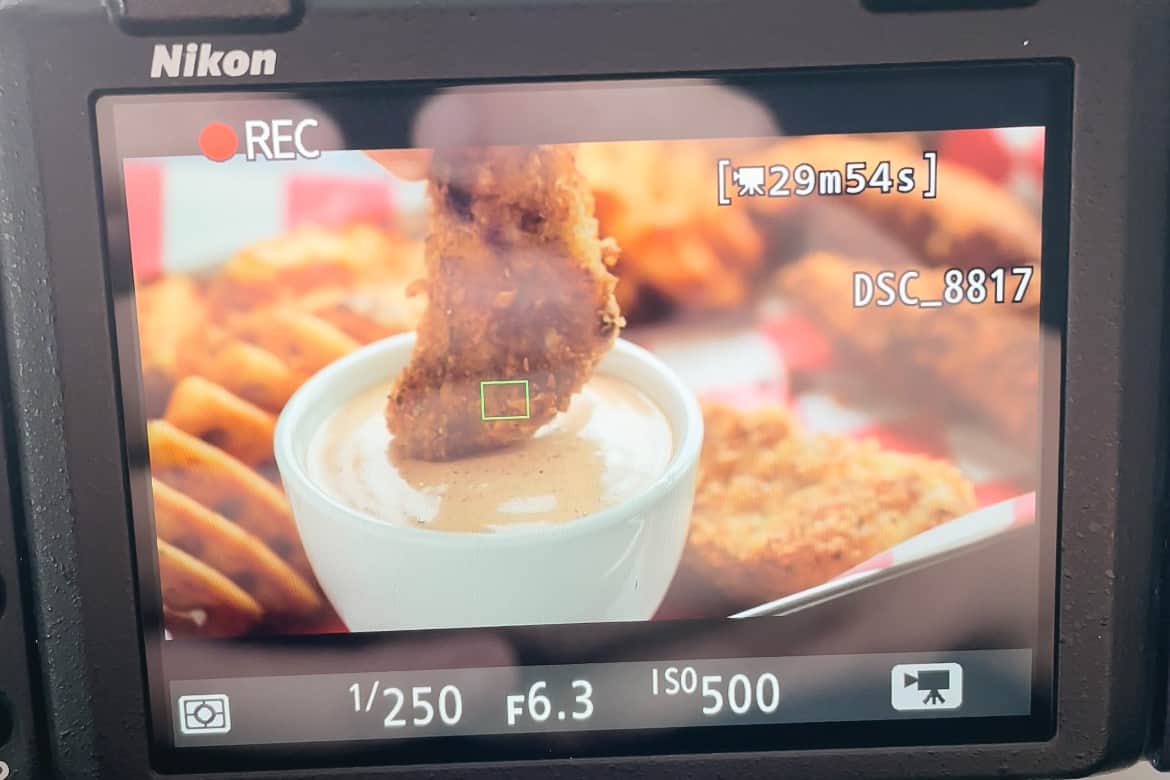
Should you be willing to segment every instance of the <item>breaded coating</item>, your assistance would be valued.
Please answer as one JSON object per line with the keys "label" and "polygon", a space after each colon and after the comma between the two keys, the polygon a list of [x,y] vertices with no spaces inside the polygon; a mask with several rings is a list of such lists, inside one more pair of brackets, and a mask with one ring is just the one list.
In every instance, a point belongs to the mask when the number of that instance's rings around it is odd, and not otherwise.
{"label": "breaded coating", "polygon": [[[876,273],[884,265],[822,252],[805,256],[778,273],[779,289],[834,339],[844,358],[855,361],[864,372],[898,395],[948,414],[973,412],[1027,452],[1036,446],[1039,428],[1040,327],[1035,318],[1019,316],[1019,309],[1027,304],[962,303],[929,309],[907,306],[854,308],[851,299],[854,272]],[[918,290],[925,296],[932,281],[939,294],[943,289],[941,269],[919,269]]]}
{"label": "breaded coating", "polygon": [[[586,382],[602,355],[611,347],[623,322],[614,295],[616,279],[608,270],[616,258],[616,243],[599,239],[592,196],[566,147],[496,147],[436,152],[430,173],[431,229],[425,250],[426,278],[420,285],[429,296],[410,361],[392,386],[385,415],[395,448],[406,456],[428,460],[450,459],[523,441],[568,406],[571,398]],[[491,398],[492,408],[481,407],[481,381],[528,380],[528,418],[490,421],[482,418],[525,415],[523,394],[500,394]]]}
{"label": "breaded coating", "polygon": [[766,602],[831,579],[893,545],[976,508],[973,487],[952,464],[926,457],[883,451],[875,441],[804,433],[785,410],[777,405],[744,413],[720,404],[705,405],[705,433],[694,509],[683,566],[719,587],[731,600],[745,607]]}

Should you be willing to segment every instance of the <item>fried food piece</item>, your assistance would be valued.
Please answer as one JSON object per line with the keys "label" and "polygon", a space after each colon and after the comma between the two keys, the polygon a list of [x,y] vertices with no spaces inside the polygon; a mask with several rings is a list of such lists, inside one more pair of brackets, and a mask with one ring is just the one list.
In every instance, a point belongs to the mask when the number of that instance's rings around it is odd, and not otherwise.
{"label": "fried food piece", "polygon": [[307,579],[313,576],[286,498],[279,489],[243,463],[218,448],[184,432],[164,420],[154,420],[147,423],[152,475],[250,532]]}
{"label": "fried food piece", "polygon": [[407,296],[407,286],[423,272],[422,243],[366,223],[339,229],[301,227],[286,235],[247,246],[206,278],[173,275],[143,287],[139,294],[139,316],[142,335],[148,418],[163,416],[176,382],[187,376],[202,376],[268,412],[278,412],[296,389],[312,372],[365,343],[415,328],[425,304],[425,296]]}
{"label": "fried food piece", "polygon": [[322,600],[314,588],[257,538],[222,516],[155,478],[152,482],[156,532],[160,540],[173,546],[222,573],[250,595],[269,613],[289,615],[310,615],[321,608]]}
{"label": "fried food piece", "polygon": [[[895,141],[853,136],[804,136],[785,139],[770,151],[768,159],[795,165],[806,162],[816,168],[843,171],[847,162],[865,161],[867,173],[880,161],[890,161],[893,176],[899,168],[913,167],[917,187],[910,194],[869,189],[857,195],[844,196],[833,201],[865,214],[929,265],[945,267],[980,268],[1031,266],[1038,269],[1025,303],[1031,310],[1039,305],[1039,271],[1042,230],[1037,215],[1015,195],[964,166],[940,157],[937,162],[937,198],[922,198],[928,179],[927,165],[918,147]],[[762,211],[778,207],[776,198],[750,198],[746,200]]]}
{"label": "fried food piece", "polygon": [[305,305],[308,312],[325,321],[362,345],[415,328],[425,306],[425,296],[407,297],[407,284],[396,280],[390,282],[366,283],[338,295],[306,296]]}
{"label": "fried food piece", "polygon": [[365,343],[416,328],[425,306],[425,296],[407,294],[408,285],[424,273],[424,245],[422,241],[405,239],[395,234],[375,230],[373,236],[365,236],[366,229],[352,228],[345,242],[344,253],[348,263],[345,276],[353,280],[342,285],[336,281],[298,290],[295,300],[295,307],[328,322],[360,343]]}
{"label": "fried food piece", "polygon": [[275,417],[222,387],[199,376],[187,376],[175,386],[163,418],[177,428],[218,447],[246,464],[254,466],[272,461]]}
{"label": "fried food piece", "polygon": [[209,339],[191,369],[255,406],[273,413],[279,412],[299,386],[301,379],[285,362],[267,350],[220,332]]}
{"label": "fried food piece", "polygon": [[153,416],[160,414],[173,385],[181,374],[179,369],[184,345],[206,328],[208,315],[203,297],[193,279],[183,276],[168,276],[141,286],[136,295],[138,329],[147,414]]}
{"label": "fried food piece", "polygon": [[730,599],[745,606],[764,602],[825,582],[899,542],[976,508],[973,487],[953,465],[926,457],[882,451],[875,441],[803,433],[785,410],[775,405],[744,413],[719,404],[705,406],[705,433],[693,514],[683,566],[718,586]]}
{"label": "fried food piece", "polygon": [[283,361],[294,374],[298,374],[302,380],[337,359],[359,348],[361,344],[325,320],[312,314],[289,307],[278,306],[271,309],[263,310],[235,321],[231,331],[234,335],[271,353]]}
{"label": "fried food piece", "polygon": [[331,229],[315,226],[302,226],[282,236],[252,244],[239,251],[218,270],[208,284],[208,300],[212,310],[218,313],[253,310],[281,303],[294,303],[309,295],[343,295],[367,283],[395,278],[402,286],[421,272],[422,261],[420,244],[369,224],[357,224],[341,229]]}
{"label": "fried food piece", "polygon": [[[523,441],[570,404],[570,399],[586,382],[600,358],[612,345],[623,322],[614,295],[615,279],[609,271],[618,250],[612,241],[599,239],[592,198],[569,150],[563,147],[501,147],[436,152],[430,176],[431,232],[426,245],[427,276],[423,283],[428,299],[410,361],[391,387],[386,413],[394,447],[407,456],[427,460],[450,459]],[[527,379],[529,398],[527,419],[484,420],[481,408],[481,381]],[[514,416],[525,411],[522,397],[492,416]]]}
{"label": "fried food piece", "polygon": [[578,165],[593,190],[601,232],[614,237],[623,249],[615,271],[619,279],[616,295],[627,318],[649,318],[655,299],[698,308],[722,308],[736,306],[747,298],[752,278],[761,266],[764,240],[745,209],[720,208],[712,191],[719,158],[729,155],[729,143],[714,144],[695,141],[652,141],[642,142],[580,144],[577,151]]}
{"label": "fried food piece", "polygon": [[[946,411],[957,403],[962,411],[973,411],[1026,451],[1037,443],[1039,424],[1040,327],[1035,319],[1012,313],[1017,304],[963,303],[931,309],[903,306],[854,308],[851,300],[854,271],[874,273],[880,268],[874,263],[827,253],[813,253],[782,270],[778,277],[780,289],[833,338],[847,358],[855,361],[890,390],[911,400]],[[941,269],[921,269],[920,285],[933,278],[942,292]]]}
{"label": "fried food piece", "polygon": [[164,541],[158,540],[158,556],[163,600],[168,610],[180,613],[203,612],[202,628],[205,635],[230,636],[243,633],[258,622],[264,612],[259,604],[243,590],[220,572]]}

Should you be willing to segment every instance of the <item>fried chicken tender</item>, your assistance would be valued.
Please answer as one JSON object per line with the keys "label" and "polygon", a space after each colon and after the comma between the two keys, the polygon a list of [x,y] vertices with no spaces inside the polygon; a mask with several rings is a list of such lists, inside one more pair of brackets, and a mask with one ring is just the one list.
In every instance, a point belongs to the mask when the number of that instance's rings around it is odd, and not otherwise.
{"label": "fried chicken tender", "polygon": [[705,438],[700,462],[699,477],[684,566],[720,588],[730,599],[744,606],[761,603],[825,582],[893,545],[976,508],[973,487],[952,464],[930,458],[881,450],[876,441],[805,433],[784,409],[775,405],[745,413],[717,403],[705,406]]}
{"label": "fried chicken tender", "polygon": [[[450,459],[523,441],[568,406],[624,325],[614,294],[616,279],[609,271],[617,256],[616,242],[599,239],[592,196],[569,150],[563,147],[497,147],[436,152],[430,173],[431,227],[425,250],[426,278],[416,286],[428,296],[411,359],[391,388],[385,415],[395,449],[407,456],[427,460]],[[528,404],[520,395],[500,396],[492,409],[481,408],[481,381],[528,380]],[[527,411],[526,419],[488,420],[483,417],[521,417]]]}

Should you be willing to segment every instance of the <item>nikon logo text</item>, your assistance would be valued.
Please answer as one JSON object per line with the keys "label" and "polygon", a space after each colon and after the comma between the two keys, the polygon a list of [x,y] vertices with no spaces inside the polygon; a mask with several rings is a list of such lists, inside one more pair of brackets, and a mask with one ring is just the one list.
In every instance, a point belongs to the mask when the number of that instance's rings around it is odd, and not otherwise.
{"label": "nikon logo text", "polygon": [[276,66],[277,54],[274,49],[257,49],[249,51],[239,49],[225,50],[216,49],[209,43],[188,42],[184,44],[154,45],[150,75],[151,79],[170,78],[180,78],[264,76],[274,75]]}

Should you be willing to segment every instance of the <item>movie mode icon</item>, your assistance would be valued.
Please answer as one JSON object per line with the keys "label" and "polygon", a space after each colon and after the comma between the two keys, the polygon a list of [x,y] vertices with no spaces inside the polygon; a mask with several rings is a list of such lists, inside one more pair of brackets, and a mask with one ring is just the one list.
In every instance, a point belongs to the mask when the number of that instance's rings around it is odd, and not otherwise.
{"label": "movie mode icon", "polygon": [[180,730],[183,734],[194,735],[225,734],[231,731],[230,702],[226,694],[182,695],[178,700]]}
{"label": "movie mode icon", "polygon": [[930,664],[896,664],[891,671],[891,703],[894,709],[900,711],[953,710],[961,707],[963,700],[963,669],[958,663],[934,663]]}

